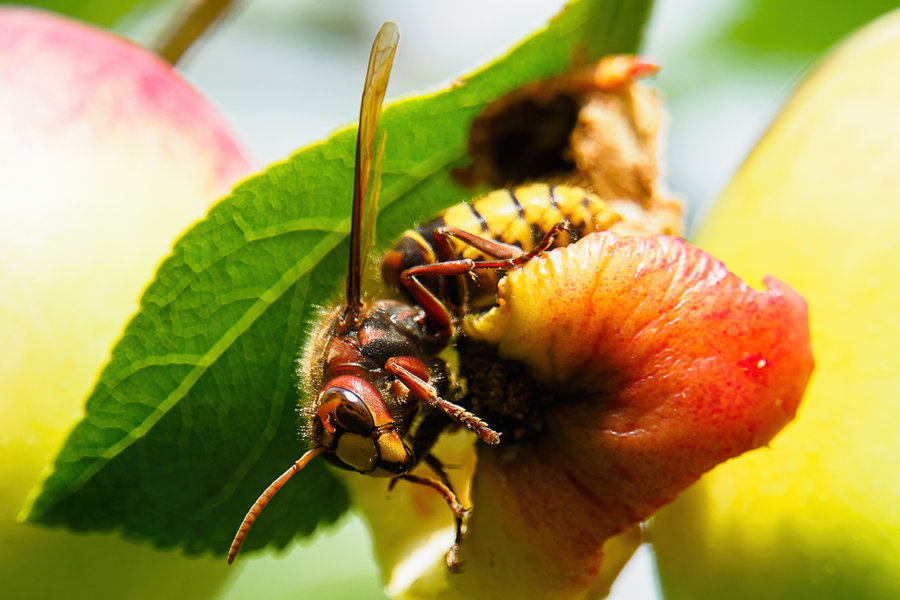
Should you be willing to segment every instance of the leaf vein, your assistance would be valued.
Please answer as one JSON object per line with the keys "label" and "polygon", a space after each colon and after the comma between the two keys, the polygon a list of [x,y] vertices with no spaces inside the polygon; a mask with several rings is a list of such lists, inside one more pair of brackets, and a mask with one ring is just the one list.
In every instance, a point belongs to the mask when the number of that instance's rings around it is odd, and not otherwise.
{"label": "leaf vein", "polygon": [[173,406],[187,395],[194,385],[206,371],[240,335],[247,331],[261,314],[283,293],[304,274],[319,262],[319,259],[330,251],[343,239],[343,235],[335,233],[324,238],[273,285],[214,343],[208,351],[199,357],[195,366],[144,420],[101,454],[85,468],[66,490],[65,496],[71,496],[90,480],[103,466],[147,433]]}

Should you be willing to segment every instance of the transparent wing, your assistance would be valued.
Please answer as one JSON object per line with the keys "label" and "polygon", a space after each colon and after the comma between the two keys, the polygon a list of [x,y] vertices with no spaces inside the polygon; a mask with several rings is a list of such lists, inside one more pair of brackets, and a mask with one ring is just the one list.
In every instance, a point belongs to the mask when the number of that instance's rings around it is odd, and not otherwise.
{"label": "transparent wing", "polygon": [[[380,159],[384,146],[384,137],[375,149],[375,135],[399,37],[399,30],[393,22],[386,22],[376,36],[371,52],[361,103],[358,133],[357,138],[350,254],[346,297],[349,313],[355,316],[361,307],[361,281],[365,260],[370,249],[378,193],[380,186]],[[373,177],[373,159],[377,153],[379,157],[375,159],[376,167]]]}
{"label": "transparent wing", "polygon": [[375,231],[378,202],[380,191],[380,179],[386,139],[385,132],[380,131],[375,142],[374,156],[368,198],[365,205],[361,230],[361,261],[360,268],[361,274],[365,274],[368,260],[371,256]]}

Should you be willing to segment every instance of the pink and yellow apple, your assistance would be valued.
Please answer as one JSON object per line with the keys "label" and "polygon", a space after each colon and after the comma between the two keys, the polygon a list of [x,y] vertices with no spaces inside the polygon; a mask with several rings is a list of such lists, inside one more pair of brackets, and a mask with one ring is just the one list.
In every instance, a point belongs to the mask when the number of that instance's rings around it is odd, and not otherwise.
{"label": "pink and yellow apple", "polygon": [[46,12],[0,7],[0,333],[0,595],[10,598],[108,598],[209,597],[227,575],[224,561],[191,559],[128,542],[115,535],[84,535],[38,529],[16,522],[16,515],[70,426],[81,416],[83,401],[127,318],[136,310],[139,295],[174,238],[249,170],[249,162],[220,115],[167,65],[145,50],[110,34]]}

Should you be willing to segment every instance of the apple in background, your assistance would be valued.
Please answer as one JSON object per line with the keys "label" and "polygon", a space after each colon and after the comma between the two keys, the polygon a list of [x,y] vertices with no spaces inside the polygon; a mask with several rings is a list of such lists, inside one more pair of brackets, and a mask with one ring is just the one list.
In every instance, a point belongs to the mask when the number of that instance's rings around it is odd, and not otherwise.
{"label": "apple in background", "polygon": [[900,10],[887,15],[845,41],[811,73],[732,181],[696,241],[739,273],[752,279],[764,269],[790,282],[808,301],[816,369],[797,421],[767,448],[718,467],[655,517],[651,533],[667,600],[752,600],[900,599],[900,592],[900,287]]}
{"label": "apple in background", "polygon": [[128,317],[137,310],[139,295],[176,237],[251,168],[246,156],[215,109],[196,93],[170,67],[145,50],[110,34],[45,12],[6,7],[0,9],[0,385],[0,578],[3,598],[205,598],[216,592],[228,572],[225,560],[193,559],[129,542],[116,535],[79,535],[30,527],[16,522],[16,515],[73,422],[81,416],[84,399]]}

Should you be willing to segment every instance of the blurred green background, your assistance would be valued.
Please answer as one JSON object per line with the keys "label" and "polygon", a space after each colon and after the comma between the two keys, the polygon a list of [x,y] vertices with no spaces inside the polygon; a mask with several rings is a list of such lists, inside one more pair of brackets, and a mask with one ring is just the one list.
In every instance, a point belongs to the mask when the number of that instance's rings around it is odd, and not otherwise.
{"label": "blurred green background", "polygon": [[[453,77],[491,59],[558,12],[561,0],[495,1],[461,0],[451,3],[429,3],[413,0],[330,0],[255,0],[239,2],[215,31],[189,53],[179,66],[185,77],[223,111],[261,169],[355,118],[371,37],[383,20],[394,20],[400,27],[402,40],[388,94],[389,98],[442,87]],[[658,0],[645,34],[644,54],[664,67],[653,83],[665,96],[670,117],[665,157],[669,186],[687,202],[690,232],[772,119],[795,83],[821,52],[856,27],[897,6],[895,0],[794,0]],[[331,599],[384,598],[364,525],[351,515],[338,527],[281,554],[246,556],[216,600],[315,598]],[[145,44],[152,43],[180,3],[130,0],[44,0],[15,3],[39,5],[103,25]],[[613,589],[611,599],[658,599],[651,552],[642,548]]]}

